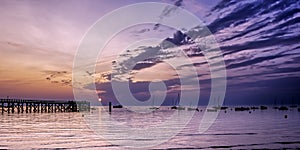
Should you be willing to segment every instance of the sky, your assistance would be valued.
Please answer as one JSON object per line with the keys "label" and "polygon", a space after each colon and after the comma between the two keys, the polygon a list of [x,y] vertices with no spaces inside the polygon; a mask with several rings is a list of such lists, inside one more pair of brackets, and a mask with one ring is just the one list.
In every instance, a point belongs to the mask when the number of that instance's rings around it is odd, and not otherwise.
{"label": "sky", "polygon": [[[163,104],[171,105],[180,91],[186,91],[192,97],[194,93],[200,91],[200,104],[206,104],[211,92],[211,83],[212,77],[210,69],[218,66],[217,61],[215,66],[208,64],[202,49],[195,46],[196,41],[206,36],[197,26],[187,29],[175,29],[162,24],[165,19],[178,15],[179,9],[185,9],[202,20],[218,43],[225,63],[227,81],[224,104],[230,105],[257,104],[283,104],[300,103],[300,37],[299,33],[300,1],[287,0],[266,1],[256,0],[247,1],[229,0],[212,0],[208,1],[184,0],[145,1],[129,0],[94,0],[82,1],[78,0],[62,1],[55,0],[51,1],[43,0],[39,1],[31,0],[24,1],[10,0],[2,0],[0,6],[0,56],[0,97],[43,99],[74,99],[72,81],[73,65],[81,41],[89,30],[100,18],[121,7],[142,2],[160,2],[174,5],[159,13],[157,24],[140,24],[126,28],[113,37],[105,47],[95,63],[95,72],[85,71],[85,78],[93,78],[94,82],[80,84],[80,88],[87,91],[96,92],[102,100],[104,104],[111,100],[116,105],[118,101],[112,89],[112,75],[120,85],[129,83],[132,95],[141,101],[149,99],[149,84],[158,80],[162,81],[166,84],[167,92]],[[190,84],[181,86],[178,70],[189,70],[195,68],[198,78],[189,78]],[[184,63],[178,55],[178,49],[183,50],[191,63]],[[176,69],[167,64],[168,60],[179,63]],[[157,98],[162,95],[159,89],[154,90]],[[134,64],[129,74],[125,74],[126,69]],[[189,71],[185,71],[184,75],[187,79],[190,75]],[[120,18],[115,24],[120,24],[124,18]],[[194,87],[195,83],[200,83],[200,88]],[[141,41],[147,39],[161,39],[159,40]],[[195,35],[191,39],[186,35]],[[182,22],[185,22],[184,18],[180,18]],[[91,87],[96,86],[96,91]]]}

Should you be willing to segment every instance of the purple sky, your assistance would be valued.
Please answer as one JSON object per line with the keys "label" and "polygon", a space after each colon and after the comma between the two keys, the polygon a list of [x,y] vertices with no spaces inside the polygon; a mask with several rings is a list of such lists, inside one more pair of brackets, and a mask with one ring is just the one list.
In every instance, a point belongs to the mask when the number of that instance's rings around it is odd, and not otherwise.
{"label": "purple sky", "polygon": [[[273,2],[259,1],[198,1],[182,1],[154,1],[178,5],[194,14],[204,21],[218,42],[224,57],[227,71],[227,88],[225,100],[225,104],[259,104],[274,103],[274,99],[279,103],[287,103],[300,102],[299,96],[300,84],[300,57],[299,16],[300,2],[294,1],[277,0]],[[0,67],[1,74],[0,83],[0,97],[32,98],[73,99],[72,86],[72,64],[80,41],[91,26],[100,18],[106,14],[120,7],[130,4],[150,1],[81,1],[77,0],[67,1],[26,1],[2,0],[0,6],[0,46],[1,60]],[[160,43],[149,43],[140,48],[136,46],[128,47],[128,51],[123,51],[129,44],[144,38],[149,38],[153,37],[167,40],[185,50],[193,64],[182,64],[182,67],[188,68],[195,65],[199,77],[190,81],[200,83],[202,88],[198,89],[191,86],[180,88],[191,92],[201,90],[200,104],[205,104],[210,92],[210,77],[209,67],[200,50],[189,49],[189,44],[180,33],[193,34],[200,32],[195,29],[183,30],[176,34],[177,31],[169,27],[161,25],[157,30],[153,30],[154,24],[144,24],[130,27],[116,35],[105,48],[98,60],[95,73],[87,72],[86,75],[95,78],[96,83],[86,83],[81,87],[89,91],[90,85],[96,85],[98,94],[105,102],[110,101],[117,102],[111,89],[110,78],[113,61],[117,60],[125,66],[131,60],[138,60],[141,54],[153,56],[146,62],[140,62],[135,68],[129,78],[133,81],[131,86],[134,96],[143,101],[149,98],[148,84],[157,79],[163,80],[166,84],[169,92],[164,104],[171,104],[174,98],[180,90],[176,70],[164,63],[166,52],[154,47],[160,47]]]}

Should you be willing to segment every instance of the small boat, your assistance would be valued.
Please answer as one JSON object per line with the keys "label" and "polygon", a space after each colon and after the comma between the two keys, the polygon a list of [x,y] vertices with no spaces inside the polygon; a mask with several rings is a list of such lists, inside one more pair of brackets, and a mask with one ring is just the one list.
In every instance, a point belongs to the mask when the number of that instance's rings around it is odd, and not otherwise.
{"label": "small boat", "polygon": [[294,96],[292,100],[292,105],[290,105],[290,108],[297,108],[297,106],[294,102]]}
{"label": "small boat", "polygon": [[[221,98],[218,96],[218,100],[217,101],[218,105],[217,106],[213,106],[212,108],[217,110],[221,110],[220,101],[219,99]],[[215,99],[215,101],[216,101],[216,100]]]}
{"label": "small boat", "polygon": [[214,106],[211,108],[218,110],[225,110],[229,107],[223,106],[221,106],[220,103],[220,97],[218,95],[218,106]]}
{"label": "small boat", "polygon": [[179,106],[180,101],[180,97],[178,93],[177,99],[175,99],[174,106],[171,107],[171,109],[180,110],[185,110],[185,107],[181,106]]}
{"label": "small boat", "polygon": [[177,109],[177,106],[172,106],[171,109]]}
{"label": "small boat", "polygon": [[195,110],[199,112],[199,110],[197,106],[193,106],[193,108],[191,102],[189,107],[187,107],[188,112],[189,111],[194,111]]}
{"label": "small boat", "polygon": [[113,108],[123,108],[123,106],[121,105],[114,105]]}
{"label": "small boat", "polygon": [[249,111],[251,109],[248,107],[237,107],[236,106],[235,111]]}
{"label": "small boat", "polygon": [[[221,106],[220,105],[220,98],[218,95],[218,106],[214,106],[211,108],[207,108],[207,112],[217,112],[219,110],[225,110],[229,107]],[[216,102],[215,98],[214,101]]]}
{"label": "small boat", "polygon": [[199,109],[198,108],[194,108],[190,107],[186,109],[189,111],[191,111],[195,110],[199,112]]}
{"label": "small boat", "polygon": [[284,106],[282,106],[278,108],[278,110],[282,110],[283,111],[288,110],[288,107]]}
{"label": "small boat", "polygon": [[180,110],[185,110],[185,107],[179,106],[172,106],[171,109]]}
{"label": "small boat", "polygon": [[255,106],[249,108],[252,110],[255,110],[260,108],[258,107],[253,107]]}
{"label": "small boat", "polygon": [[155,110],[160,109],[157,107],[151,107],[148,109]]}
{"label": "small boat", "polygon": [[177,110],[185,110],[185,107],[179,106],[178,105]]}
{"label": "small boat", "polygon": [[223,110],[225,110],[229,107],[224,106],[223,105],[220,109]]}
{"label": "small boat", "polygon": [[274,101],[274,104],[273,109],[279,109],[279,106],[277,106],[277,97]]}
{"label": "small boat", "polygon": [[[154,106],[154,102],[155,98],[153,98],[152,101],[152,107],[151,107],[148,109],[155,110],[159,109],[159,107]],[[154,94],[154,96],[155,96],[155,95]]]}
{"label": "small boat", "polygon": [[260,106],[260,107],[261,110],[265,110],[269,107],[264,106]]}
{"label": "small boat", "polygon": [[207,108],[207,112],[217,112],[217,109],[213,108]]}
{"label": "small boat", "polygon": [[219,106],[215,106],[211,108],[218,110],[221,110],[221,107]]}

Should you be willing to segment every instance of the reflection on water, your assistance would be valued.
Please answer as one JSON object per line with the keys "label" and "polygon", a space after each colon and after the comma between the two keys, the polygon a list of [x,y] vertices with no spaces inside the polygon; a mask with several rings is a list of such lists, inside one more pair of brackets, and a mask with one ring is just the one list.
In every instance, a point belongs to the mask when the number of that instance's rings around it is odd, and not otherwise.
{"label": "reflection on water", "polygon": [[[249,148],[300,148],[300,113],[295,109],[291,111],[280,111],[271,109],[262,111],[260,110],[253,111],[251,114],[247,112],[238,112],[227,110],[227,113],[221,111],[215,123],[203,134],[198,134],[198,128],[203,112],[197,112],[189,124],[177,135],[166,142],[154,147],[155,149],[176,148],[234,148],[238,149]],[[31,114],[9,114],[0,115],[0,149],[54,148],[87,149],[122,149],[122,147],[114,144],[100,136],[93,132],[86,123],[81,113],[45,113],[43,114],[33,113]],[[141,115],[122,109],[115,109],[110,116],[122,124],[133,127],[140,128],[156,127],[167,120],[174,113],[183,116],[188,115],[189,111],[184,111],[169,110],[166,108],[155,112]],[[123,140],[129,142],[140,139],[130,139],[121,136],[118,140]],[[166,132],[169,130],[174,130],[174,126],[162,129]],[[95,113],[99,116],[98,110],[92,110],[91,115]],[[111,134],[118,135],[118,131]],[[105,111],[101,107],[100,112]],[[284,114],[289,117],[284,118]]]}

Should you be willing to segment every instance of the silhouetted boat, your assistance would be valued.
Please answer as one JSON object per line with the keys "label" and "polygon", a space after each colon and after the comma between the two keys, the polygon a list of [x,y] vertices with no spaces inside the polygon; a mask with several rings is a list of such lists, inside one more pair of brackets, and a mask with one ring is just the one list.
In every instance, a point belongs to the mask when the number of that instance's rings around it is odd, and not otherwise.
{"label": "silhouetted boat", "polygon": [[213,108],[207,108],[207,112],[217,112],[217,109]]}
{"label": "silhouetted boat", "polygon": [[194,108],[190,107],[186,109],[189,111],[193,111],[194,110],[199,111],[199,109],[198,108]]}
{"label": "silhouetted boat", "polygon": [[297,106],[294,102],[294,96],[292,99],[292,105],[291,103],[290,108],[297,108]]}
{"label": "silhouetted boat", "polygon": [[236,106],[235,111],[249,111],[251,109],[248,107],[237,107]]}
{"label": "silhouetted boat", "polygon": [[157,107],[151,107],[148,109],[156,110],[160,108]]}
{"label": "silhouetted boat", "polygon": [[160,108],[155,106],[154,105],[155,96],[154,94],[152,101],[152,107],[148,108],[154,110],[156,110]]}
{"label": "silhouetted boat", "polygon": [[176,99],[175,98],[174,106],[171,107],[171,109],[181,110],[185,110],[185,107],[179,106],[180,100],[180,98],[179,93]]}
{"label": "silhouetted boat", "polygon": [[220,105],[220,100],[219,99],[220,97],[218,95],[218,106],[213,106],[212,108],[217,110],[221,110],[222,108]]}
{"label": "silhouetted boat", "polygon": [[171,109],[177,109],[177,106],[172,106]]}
{"label": "silhouetted boat", "polygon": [[213,106],[212,108],[217,110],[221,110],[221,107],[219,106]]}
{"label": "silhouetted boat", "polygon": [[[218,99],[218,106],[214,106],[210,108],[207,108],[207,111],[210,112],[217,112],[217,111],[222,109],[222,108],[219,103],[219,96]],[[224,106],[223,108],[225,108]]]}
{"label": "silhouetted boat", "polygon": [[178,105],[177,110],[185,110],[185,107],[181,106],[179,106]]}
{"label": "silhouetted boat", "polygon": [[181,110],[185,110],[185,107],[179,106],[172,106],[171,109]]}
{"label": "silhouetted boat", "polygon": [[173,107],[172,105],[171,109],[177,109],[177,98],[175,98],[175,100],[173,102]]}
{"label": "silhouetted boat", "polygon": [[225,110],[229,107],[222,106],[220,109],[223,110]]}
{"label": "silhouetted boat", "polygon": [[288,107],[284,106],[282,106],[277,109],[279,110],[283,110],[281,111],[288,110]]}
{"label": "silhouetted boat", "polygon": [[123,106],[121,105],[114,105],[113,108],[123,108]]}
{"label": "silhouetted boat", "polygon": [[261,111],[262,110],[266,110],[268,108],[265,106],[260,106]]}
{"label": "silhouetted boat", "polygon": [[189,107],[187,107],[188,112],[189,111],[193,111],[194,110],[199,111],[198,107],[197,106],[193,106],[192,108],[192,104],[191,102]]}
{"label": "silhouetted boat", "polygon": [[255,106],[249,108],[253,110],[259,109],[259,107],[253,107]]}
{"label": "silhouetted boat", "polygon": [[[277,97],[274,101],[274,105],[273,109],[279,109],[280,108],[277,104]],[[281,101],[281,103],[282,103],[282,102]]]}

